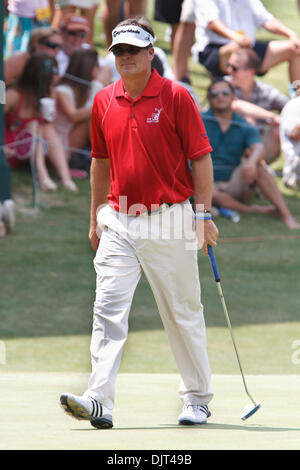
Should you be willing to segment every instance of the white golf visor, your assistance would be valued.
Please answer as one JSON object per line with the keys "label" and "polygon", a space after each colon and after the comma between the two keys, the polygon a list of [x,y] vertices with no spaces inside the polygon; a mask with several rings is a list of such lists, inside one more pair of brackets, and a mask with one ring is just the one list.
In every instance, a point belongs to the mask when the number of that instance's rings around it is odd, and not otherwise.
{"label": "white golf visor", "polygon": [[143,48],[154,44],[155,38],[149,33],[140,27],[133,25],[126,25],[120,26],[115,28],[112,33],[112,43],[108,50],[110,51],[115,46],[119,44],[127,44]]}

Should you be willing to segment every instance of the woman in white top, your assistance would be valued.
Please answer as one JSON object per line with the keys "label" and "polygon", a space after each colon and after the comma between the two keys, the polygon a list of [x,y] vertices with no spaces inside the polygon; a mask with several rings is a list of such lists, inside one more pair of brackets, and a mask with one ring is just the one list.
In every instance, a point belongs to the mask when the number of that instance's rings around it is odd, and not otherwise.
{"label": "woman in white top", "polygon": [[97,80],[99,74],[98,55],[97,51],[91,48],[87,49],[80,48],[72,53],[70,58],[70,62],[66,72],[56,88],[56,110],[55,127],[60,136],[66,152],[70,160],[73,151],[85,148],[90,142],[90,121],[93,101],[96,94],[103,86],[101,82]]}

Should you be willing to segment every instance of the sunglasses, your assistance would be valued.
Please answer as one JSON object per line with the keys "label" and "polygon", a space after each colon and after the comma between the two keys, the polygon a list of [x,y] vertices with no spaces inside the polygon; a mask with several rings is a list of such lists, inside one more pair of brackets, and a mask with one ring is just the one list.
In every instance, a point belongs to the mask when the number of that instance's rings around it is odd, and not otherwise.
{"label": "sunglasses", "polygon": [[211,98],[215,98],[219,96],[220,94],[225,97],[227,97],[231,95],[231,92],[229,90],[225,89],[218,91],[212,91],[210,92],[210,96]]}
{"label": "sunglasses", "polygon": [[87,34],[86,31],[72,31],[68,30],[66,31],[68,35],[75,37],[85,38]]}
{"label": "sunglasses", "polygon": [[53,42],[54,41],[46,40],[48,41],[44,41],[40,44],[42,44],[47,47],[53,49],[60,49],[62,46],[62,44]]}
{"label": "sunglasses", "polygon": [[226,64],[227,68],[229,68],[234,72],[236,72],[240,70],[246,70],[249,68],[245,66],[243,67],[237,67],[229,63]]}
{"label": "sunglasses", "polygon": [[126,48],[114,47],[112,50],[112,51],[114,55],[119,57],[125,54],[126,55],[137,55],[143,50],[145,50],[149,48],[148,46],[143,48],[133,46]]}

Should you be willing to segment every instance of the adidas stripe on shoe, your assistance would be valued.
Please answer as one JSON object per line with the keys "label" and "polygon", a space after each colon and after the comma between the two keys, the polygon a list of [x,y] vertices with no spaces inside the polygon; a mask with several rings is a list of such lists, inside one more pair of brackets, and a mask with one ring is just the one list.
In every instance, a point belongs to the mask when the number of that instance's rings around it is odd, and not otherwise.
{"label": "adidas stripe on shoe", "polygon": [[184,404],[182,412],[178,417],[178,421],[180,425],[191,425],[204,424],[207,422],[207,418],[211,416],[211,413],[207,405],[198,405]]}
{"label": "adidas stripe on shoe", "polygon": [[105,428],[113,428],[112,416],[104,406],[98,401],[91,397],[86,397],[88,398],[78,396],[68,393],[63,393],[60,398],[60,402],[63,409],[67,414],[79,420],[89,420],[93,426],[100,429]]}

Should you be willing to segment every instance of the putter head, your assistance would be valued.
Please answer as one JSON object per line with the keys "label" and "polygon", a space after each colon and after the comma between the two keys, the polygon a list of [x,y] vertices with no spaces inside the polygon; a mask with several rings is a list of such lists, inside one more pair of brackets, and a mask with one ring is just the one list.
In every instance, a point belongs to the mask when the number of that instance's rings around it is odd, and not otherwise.
{"label": "putter head", "polygon": [[247,405],[243,410],[243,412],[240,419],[245,420],[252,416],[261,406],[261,404],[257,404],[255,405]]}

